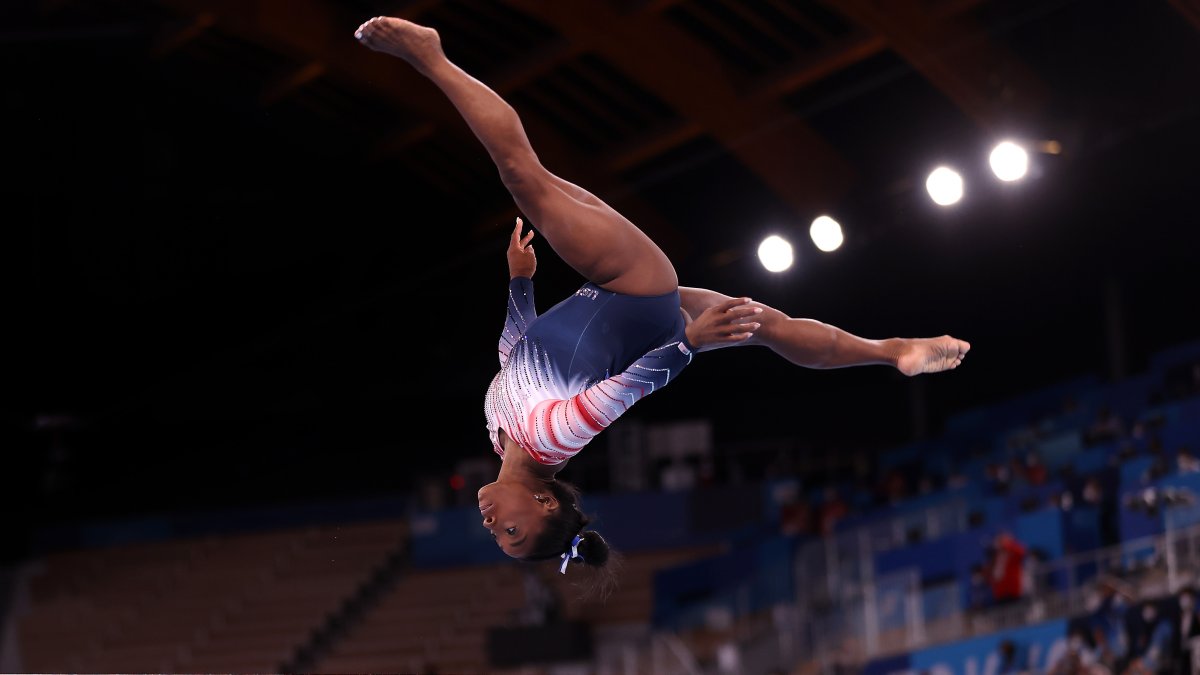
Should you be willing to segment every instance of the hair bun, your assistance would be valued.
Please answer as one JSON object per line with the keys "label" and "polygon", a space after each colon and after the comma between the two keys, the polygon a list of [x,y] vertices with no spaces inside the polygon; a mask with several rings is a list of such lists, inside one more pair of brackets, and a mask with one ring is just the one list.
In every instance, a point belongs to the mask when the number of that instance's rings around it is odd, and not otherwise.
{"label": "hair bun", "polygon": [[598,567],[603,566],[609,561],[610,547],[604,538],[597,532],[593,530],[588,530],[580,533],[581,539],[578,549],[583,558],[586,565]]}

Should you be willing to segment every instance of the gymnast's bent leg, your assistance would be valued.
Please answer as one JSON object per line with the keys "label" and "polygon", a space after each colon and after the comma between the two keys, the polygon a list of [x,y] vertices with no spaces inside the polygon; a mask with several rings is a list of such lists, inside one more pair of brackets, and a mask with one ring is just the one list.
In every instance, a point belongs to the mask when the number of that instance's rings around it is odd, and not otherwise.
{"label": "gymnast's bent leg", "polygon": [[366,47],[402,58],[433,82],[447,96],[490,155],[503,182],[523,212],[561,258],[584,277],[610,291],[633,295],[658,295],[676,290],[678,281],[671,261],[647,235],[616,211],[586,191],[548,172],[535,154],[516,111],[496,93],[445,58],[437,31],[398,18],[378,17],[363,24],[355,34]]}
{"label": "gymnast's bent leg", "polygon": [[[766,346],[794,364],[809,368],[826,369],[865,365],[890,365],[909,376],[953,369],[960,365],[970,347],[970,343],[948,336],[933,338],[895,338],[876,340],[861,338],[836,327],[815,320],[792,318],[777,309],[756,302],[752,304],[764,310],[754,318],[762,326],[743,342],[716,343],[711,349],[733,346],[754,345]],[[702,288],[680,287],[681,307],[690,318],[731,299],[720,293]]]}

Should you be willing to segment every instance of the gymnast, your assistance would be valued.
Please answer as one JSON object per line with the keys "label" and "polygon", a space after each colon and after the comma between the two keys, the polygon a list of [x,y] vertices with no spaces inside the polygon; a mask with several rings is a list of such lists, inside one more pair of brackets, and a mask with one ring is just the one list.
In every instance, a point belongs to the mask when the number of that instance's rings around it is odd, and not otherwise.
{"label": "gymnast", "polygon": [[499,344],[500,369],[484,397],[487,428],[494,451],[502,458],[497,480],[478,491],[482,522],[507,556],[529,561],[559,559],[561,572],[574,559],[602,574],[611,554],[607,543],[596,531],[585,529],[590,519],[579,509],[579,490],[555,477],[572,456],[638,400],[670,383],[698,352],[743,345],[764,345],[795,365],[823,369],[874,364],[890,365],[908,376],[957,368],[971,346],[953,337],[868,340],[815,320],[793,318],[764,304],[699,288],[680,287],[672,263],[653,241],[627,219],[591,193],[547,171],[536,156],[516,112],[502,97],[446,59],[436,30],[393,17],[376,17],[362,24],[354,35],[365,47],[403,59],[441,88],[487,151],[517,205],[558,256],[588,281],[573,295],[539,316],[535,308],[532,278],[536,269],[532,230],[524,234],[522,219],[517,219],[506,251],[510,275],[507,316]]}

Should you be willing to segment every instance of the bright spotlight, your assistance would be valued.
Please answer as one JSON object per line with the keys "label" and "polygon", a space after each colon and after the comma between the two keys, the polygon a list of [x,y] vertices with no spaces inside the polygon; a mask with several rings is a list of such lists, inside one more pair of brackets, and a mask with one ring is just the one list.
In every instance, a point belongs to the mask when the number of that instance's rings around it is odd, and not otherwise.
{"label": "bright spotlight", "polygon": [[933,201],[942,206],[952,205],[960,201],[963,195],[963,178],[955,171],[946,167],[938,167],[929,174],[926,183],[926,187]]}
{"label": "bright spotlight", "polygon": [[814,220],[810,228],[810,236],[819,250],[826,252],[831,252],[839,248],[844,241],[843,231],[839,223],[827,215],[821,215]]}
{"label": "bright spotlight", "polygon": [[788,241],[777,235],[771,235],[764,239],[758,248],[758,256],[760,261],[767,270],[773,272],[781,272],[790,268],[793,262],[793,250],[791,245]]}
{"label": "bright spotlight", "polygon": [[1026,175],[1028,168],[1028,154],[1024,148],[1010,141],[1005,141],[996,145],[989,157],[989,163],[996,177],[1003,181],[1008,182],[1021,179]]}

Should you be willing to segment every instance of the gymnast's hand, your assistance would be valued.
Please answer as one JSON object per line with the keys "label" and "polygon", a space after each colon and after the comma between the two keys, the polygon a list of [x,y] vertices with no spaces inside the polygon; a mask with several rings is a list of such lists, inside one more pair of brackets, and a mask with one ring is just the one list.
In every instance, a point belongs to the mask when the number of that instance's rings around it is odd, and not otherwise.
{"label": "gymnast's hand", "polygon": [[738,344],[748,340],[761,325],[752,319],[762,312],[762,308],[751,305],[751,299],[743,297],[731,299],[708,308],[688,324],[685,331],[688,342],[698,351],[705,351]]}
{"label": "gymnast's hand", "polygon": [[534,235],[533,229],[523,236],[521,232],[523,224],[522,218],[518,217],[511,235],[507,253],[507,257],[510,279],[521,277],[532,278],[536,270],[537,262],[533,247],[530,243]]}

